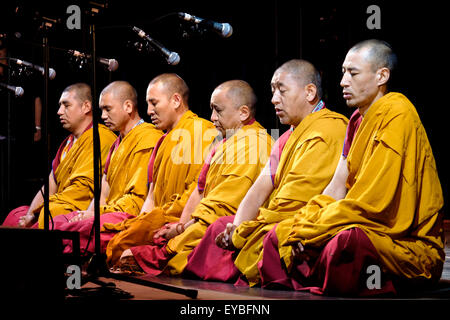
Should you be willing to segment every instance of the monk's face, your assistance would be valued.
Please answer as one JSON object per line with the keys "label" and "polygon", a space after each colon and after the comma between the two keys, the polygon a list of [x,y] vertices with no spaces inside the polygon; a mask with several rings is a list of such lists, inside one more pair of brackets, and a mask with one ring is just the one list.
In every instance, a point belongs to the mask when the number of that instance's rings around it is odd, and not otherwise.
{"label": "monk's face", "polygon": [[60,119],[60,121],[63,127],[64,128],[72,133],[77,132],[82,124],[86,117],[86,111],[84,107],[83,102],[78,98],[75,90],[63,92],[60,98],[59,103],[59,108],[57,113]]}
{"label": "monk's face", "polygon": [[378,81],[379,73],[373,70],[373,65],[369,62],[368,57],[369,51],[365,48],[357,50],[351,50],[347,55],[342,66],[343,77],[340,84],[343,89],[343,97],[346,101],[346,104],[350,107],[357,107],[361,110],[367,110],[377,97],[378,89]]}
{"label": "monk's face", "polygon": [[226,137],[228,132],[229,134],[233,134],[235,129],[241,128],[242,124],[240,118],[239,110],[235,107],[235,103],[227,94],[228,89],[216,89],[213,93],[211,97],[210,104],[212,112],[211,116],[211,120],[215,126],[217,130],[221,133],[222,137]]}
{"label": "monk's face", "polygon": [[294,78],[291,74],[285,71],[277,70],[274,75],[271,82],[272,94],[273,94],[271,102],[275,107],[276,114],[279,118],[281,123],[295,126],[299,124],[307,107],[307,104],[305,88],[299,84],[298,80]]}
{"label": "monk's face", "polygon": [[167,90],[162,82],[157,82],[153,84],[150,84],[147,90],[146,98],[148,106],[147,113],[150,117],[152,122],[157,129],[164,130],[171,130],[177,119],[176,109],[180,105],[174,99],[173,95],[168,94]]}
{"label": "monk's face", "polygon": [[129,116],[126,110],[125,104],[115,97],[113,92],[106,92],[100,95],[99,106],[102,112],[101,117],[107,127],[111,130],[120,132],[124,130],[129,120]]}

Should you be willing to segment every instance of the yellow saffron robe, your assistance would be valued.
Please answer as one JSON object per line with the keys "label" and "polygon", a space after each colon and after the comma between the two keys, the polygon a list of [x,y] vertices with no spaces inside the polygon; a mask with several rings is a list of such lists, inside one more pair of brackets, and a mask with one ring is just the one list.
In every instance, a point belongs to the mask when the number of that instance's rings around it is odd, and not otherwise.
{"label": "yellow saffron robe", "polygon": [[[58,215],[67,214],[74,211],[87,209],[93,197],[93,131],[91,127],[83,133],[76,141],[59,164],[55,172],[53,173],[57,187],[57,192],[49,197],[49,206],[50,214],[54,217]],[[100,140],[101,164],[103,170],[110,147],[116,138],[115,134],[103,125],[99,124],[98,129]],[[44,228],[44,210],[43,205],[36,210],[40,210],[39,219],[39,227]]]}
{"label": "yellow saffron robe", "polygon": [[106,176],[106,179],[110,187],[110,191],[105,204],[100,206],[100,214],[111,212],[126,212],[132,215],[138,215],[144,202],[148,192],[147,181],[147,168],[149,159],[155,145],[159,138],[163,135],[162,131],[156,129],[152,124],[146,123],[142,123],[131,130],[121,141],[111,158]]}
{"label": "yellow saffron robe", "polygon": [[[178,221],[186,203],[195,186],[208,149],[216,134],[216,130],[213,124],[188,110],[181,118],[175,127],[169,132],[160,145],[154,161],[152,181],[155,207],[149,212],[145,212],[132,219],[128,219],[118,224],[103,223],[104,230],[120,232],[109,241],[106,251],[108,265],[114,266],[125,249],[134,246],[152,243],[154,232],[160,228],[166,223]],[[147,176],[141,178],[139,183],[147,185],[148,181]],[[147,158],[146,173],[149,162]],[[128,213],[126,210],[120,210]]]}
{"label": "yellow saffron robe", "polygon": [[364,117],[352,143],[347,160],[349,173],[347,183],[348,193],[344,199],[337,201],[328,196],[320,195],[315,197],[290,221],[276,230],[280,241],[280,256],[290,268],[292,260],[290,245],[299,241],[306,247],[321,249],[334,236],[341,231],[354,227],[360,228],[369,238],[379,254],[383,270],[405,278],[409,278],[439,280],[445,259],[442,215],[438,212],[443,205],[443,196],[431,147],[424,128],[412,103],[400,93],[389,93],[375,102],[369,109]]}
{"label": "yellow saffron robe", "polygon": [[217,150],[212,159],[206,178],[206,182],[202,199],[191,216],[197,221],[186,229],[183,233],[169,240],[166,247],[168,254],[176,254],[168,262],[165,271],[173,275],[181,274],[186,266],[188,256],[200,242],[208,227],[220,217],[234,215],[247,192],[256,179],[268,160],[273,140],[256,120],[252,124],[244,126],[222,144],[218,146]]}
{"label": "yellow saffron robe", "polygon": [[265,205],[260,208],[257,220],[244,222],[237,228],[233,234],[232,240],[235,247],[240,250],[234,262],[239,271],[245,276],[251,286],[258,284],[260,280],[257,265],[262,258],[264,236],[278,223],[293,216],[315,195],[321,193],[331,180],[339,160],[343,145],[348,120],[343,116],[327,109],[310,114],[297,126],[288,139],[282,151],[279,163],[274,180],[274,190]]}

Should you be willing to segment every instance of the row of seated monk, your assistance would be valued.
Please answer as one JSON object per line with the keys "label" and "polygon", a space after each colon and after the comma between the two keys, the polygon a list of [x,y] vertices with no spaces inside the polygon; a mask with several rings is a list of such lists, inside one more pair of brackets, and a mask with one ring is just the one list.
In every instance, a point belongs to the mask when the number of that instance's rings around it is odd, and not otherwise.
{"label": "row of seated monk", "polygon": [[[146,91],[147,111],[152,123],[145,123],[138,113],[136,91],[127,81],[114,81],[104,88],[99,97],[99,106],[104,124],[99,125],[102,173],[100,197],[100,246],[112,271],[140,274],[183,276],[242,285],[301,290],[322,294],[362,296],[399,293],[408,288],[429,288],[440,279],[445,258],[442,209],[443,197],[432,149],[414,105],[403,94],[387,90],[397,59],[390,45],[383,41],[371,39],[358,43],[349,50],[342,65],[342,93],[348,107],[356,108],[350,119],[327,108],[322,98],[321,75],[310,62],[298,58],[288,61],[276,69],[271,80],[272,102],[279,121],[291,127],[275,141],[255,119],[257,99],[251,86],[243,80],[230,80],[218,85],[212,93],[210,101],[211,113],[210,121],[200,118],[188,107],[189,87],[179,75],[168,73],[162,74],[151,80]],[[84,253],[94,252],[95,242],[90,238],[94,217],[92,140],[92,98],[89,84],[77,83],[66,88],[61,94],[58,113],[62,126],[71,133],[62,143],[53,161],[49,181],[50,228],[79,232]],[[39,190],[29,206],[18,207],[8,214],[2,225],[38,228],[44,226],[43,197]],[[73,249],[68,241],[64,246],[65,253]]]}

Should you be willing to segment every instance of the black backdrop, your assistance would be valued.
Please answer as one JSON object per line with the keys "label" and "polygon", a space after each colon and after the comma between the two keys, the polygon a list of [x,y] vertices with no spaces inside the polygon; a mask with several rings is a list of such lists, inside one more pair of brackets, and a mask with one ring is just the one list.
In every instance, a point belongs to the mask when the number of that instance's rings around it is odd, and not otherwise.
{"label": "black backdrop", "polygon": [[[185,79],[191,90],[190,104],[193,111],[209,119],[209,100],[212,90],[221,82],[232,79],[244,79],[253,86],[259,99],[257,118],[267,129],[285,129],[277,120],[271,104],[270,80],[276,67],[291,58],[304,58],[314,63],[322,73],[325,98],[328,107],[349,117],[351,113],[342,98],[340,85],[341,65],[347,51],[352,45],[363,39],[374,38],[386,40],[393,46],[399,57],[399,68],[393,90],[403,92],[415,105],[426,129],[434,151],[445,199],[448,199],[448,157],[446,153],[446,112],[448,107],[445,95],[444,76],[448,66],[445,50],[448,29],[445,18],[445,9],[438,3],[367,1],[337,3],[275,0],[257,1],[230,0],[220,2],[178,1],[124,1],[110,0],[107,7],[95,21],[97,26],[97,56],[118,59],[120,69],[111,73],[99,66],[97,77],[98,94],[111,80],[128,80],[138,91],[141,116],[148,120],[146,113],[145,90],[150,79],[162,72],[176,72]],[[1,11],[0,32],[22,32],[20,40],[9,40],[11,55],[42,64],[42,48],[31,43],[41,44],[42,37],[35,19],[36,13],[53,19],[60,18],[62,22],[47,33],[51,47],[89,51],[90,39],[87,30],[88,20],[82,17],[82,30],[69,30],[65,24],[69,14],[65,12],[69,5],[76,4],[85,9],[88,1],[70,1],[30,3],[23,1],[9,1]],[[56,113],[61,89],[77,81],[90,82],[89,69],[79,69],[62,50],[50,49],[50,66],[56,70],[57,77],[49,83],[49,118],[50,144],[53,154],[66,134],[60,126]],[[170,50],[178,52],[181,58],[179,65],[170,66],[157,54],[143,54],[127,46],[127,41],[138,41],[137,35],[130,30],[133,25],[140,27]],[[201,34],[189,32],[186,37],[187,26],[170,13],[185,12],[220,22],[229,22],[234,28],[233,36],[225,39],[214,33]],[[367,6],[377,4],[381,10],[381,30],[368,30],[366,23],[368,17]],[[23,193],[13,192],[12,199],[8,199],[6,210],[21,204],[29,204],[32,198],[25,198]],[[16,115],[12,120],[18,122],[23,112],[13,105]],[[32,83],[33,89],[42,87],[42,77]],[[17,179],[12,189],[23,191]],[[30,197],[37,191],[30,186]],[[19,167],[11,172],[20,172]],[[450,216],[445,208],[447,219]],[[19,104],[15,98],[13,104]]]}

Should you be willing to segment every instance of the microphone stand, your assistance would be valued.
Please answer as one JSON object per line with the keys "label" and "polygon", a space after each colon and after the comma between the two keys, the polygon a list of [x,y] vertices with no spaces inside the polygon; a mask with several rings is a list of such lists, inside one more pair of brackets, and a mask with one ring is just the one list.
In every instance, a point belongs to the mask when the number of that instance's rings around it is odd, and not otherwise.
{"label": "microphone stand", "polygon": [[94,223],[93,221],[95,251],[89,263],[88,271],[93,277],[108,273],[105,257],[101,255],[100,240],[100,204],[101,184],[101,180],[100,176],[101,166],[100,141],[98,129],[99,117],[99,109],[97,103],[97,84],[96,65],[97,67],[96,58],[96,35],[95,24],[91,23],[89,27],[89,32],[92,42],[92,60],[91,64],[92,82],[92,94],[94,98],[92,104],[93,124],[92,128],[93,132],[93,164],[94,186]]}
{"label": "microphone stand", "polygon": [[[45,22],[42,24],[43,34],[43,56],[44,78],[44,92],[43,105],[44,117],[45,125],[43,126],[44,144],[47,151],[47,168],[46,172],[50,172],[51,168],[50,147],[50,142],[48,126],[48,94],[49,84],[48,80],[49,72],[49,52],[48,37],[47,30],[52,25]],[[49,230],[49,220],[50,216],[49,203],[49,179],[45,177],[44,182],[44,230]]]}
{"label": "microphone stand", "polygon": [[186,289],[172,286],[134,277],[109,272],[106,262],[106,256],[101,253],[100,236],[100,205],[101,181],[100,176],[101,172],[101,163],[100,142],[98,129],[99,115],[99,109],[97,105],[97,82],[96,68],[97,64],[96,51],[96,32],[94,16],[99,10],[91,10],[91,14],[88,18],[90,21],[89,32],[92,42],[91,63],[93,104],[92,102],[93,114],[93,138],[94,192],[94,221],[93,225],[94,231],[94,242],[95,250],[87,269],[88,276],[82,282],[83,284],[90,282],[98,284],[108,287],[108,285],[97,278],[102,277],[109,278],[146,286],[175,293],[183,294],[191,298],[197,298],[198,290]]}
{"label": "microphone stand", "polygon": [[[12,95],[11,91],[6,90],[7,94],[7,107],[6,140],[6,152],[4,152],[3,146],[3,142],[0,142],[1,150],[6,156],[6,158],[0,157],[1,168],[0,169],[0,176],[6,175],[6,179],[3,180],[0,186],[0,199],[1,203],[0,207],[1,211],[0,212],[9,211],[11,210],[11,194],[12,182],[11,175],[14,170],[11,169],[12,161],[12,141],[13,143],[12,134],[12,117],[11,115],[13,111],[12,106]],[[0,62],[0,66],[4,69],[3,73],[7,72],[6,81],[6,85],[11,85],[11,81],[12,69],[9,64],[5,64]],[[5,60],[9,61],[11,57],[6,57]]]}
{"label": "microphone stand", "polygon": [[[12,173],[11,166],[11,154],[12,138],[11,121],[12,105],[11,107],[12,99],[11,97],[12,93],[8,92],[7,104],[8,106],[7,130],[7,167],[6,165],[7,171],[7,178],[6,193],[7,203],[11,204],[11,171]],[[12,69],[8,68],[7,75],[7,83],[10,84],[11,80],[11,70]],[[4,72],[7,71],[3,67]],[[10,210],[10,208],[7,209]]]}

